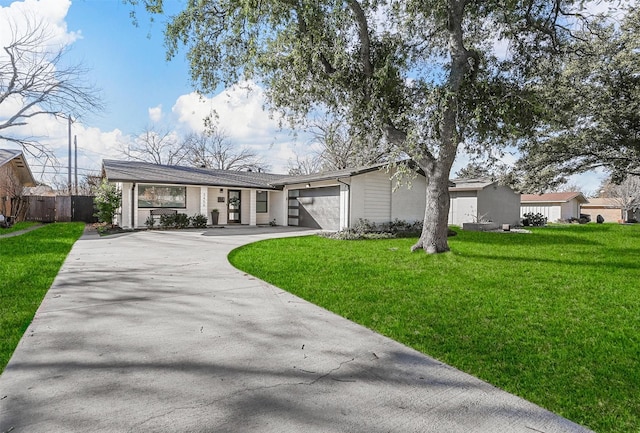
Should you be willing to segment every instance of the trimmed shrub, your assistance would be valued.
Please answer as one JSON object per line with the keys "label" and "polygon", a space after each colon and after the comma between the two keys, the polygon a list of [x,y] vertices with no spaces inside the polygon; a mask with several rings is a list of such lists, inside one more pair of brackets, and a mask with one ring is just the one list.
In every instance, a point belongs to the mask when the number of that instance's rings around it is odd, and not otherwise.
{"label": "trimmed shrub", "polygon": [[201,214],[197,214],[192,217],[191,218],[191,222],[194,228],[206,228],[207,224],[207,217]]}
{"label": "trimmed shrub", "polygon": [[186,214],[182,213],[177,213],[175,216],[175,222],[174,224],[175,228],[182,229],[189,227],[191,221],[190,217]]}
{"label": "trimmed shrub", "polygon": [[525,213],[523,216],[523,220],[527,220],[528,224],[524,224],[522,225],[538,226],[542,226],[546,225],[547,221],[547,218],[542,215],[541,213],[537,213],[529,212],[530,213]]}
{"label": "trimmed shrub", "polygon": [[156,221],[154,217],[151,215],[149,215],[145,221],[145,224],[148,229],[153,229],[155,225]]}
{"label": "trimmed shrub", "polygon": [[176,222],[177,214],[162,214],[164,215],[160,215],[160,219],[159,223],[161,228],[164,229],[174,228],[176,226]]}
{"label": "trimmed shrub", "polygon": [[[324,232],[320,233],[321,236],[333,239],[344,240],[381,239],[412,237],[420,237],[423,225],[422,221],[409,222],[397,219],[387,223],[381,223],[377,224],[365,219],[359,219],[355,225],[351,228],[335,232]],[[457,233],[449,228],[448,236],[455,236]]]}

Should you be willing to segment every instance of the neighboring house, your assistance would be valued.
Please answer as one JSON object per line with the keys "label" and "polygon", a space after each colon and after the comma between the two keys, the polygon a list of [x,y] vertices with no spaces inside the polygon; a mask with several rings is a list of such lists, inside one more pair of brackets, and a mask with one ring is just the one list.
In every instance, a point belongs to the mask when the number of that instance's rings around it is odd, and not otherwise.
{"label": "neighboring house", "polygon": [[6,216],[19,217],[23,200],[24,187],[32,187],[36,185],[36,182],[21,150],[0,149],[0,214]]}
{"label": "neighboring house", "polygon": [[589,201],[579,192],[555,192],[557,193],[533,194],[523,194],[521,197],[521,215],[528,213],[540,213],[550,222],[566,221],[575,218],[579,218],[581,213],[581,206]]}
{"label": "neighboring house", "polygon": [[450,199],[449,224],[461,226],[465,223],[486,222],[492,222],[500,225],[505,224],[518,225],[520,221],[520,195],[507,186],[503,186],[488,178],[478,179],[454,179],[450,188]]}
{"label": "neighboring house", "polygon": [[636,209],[635,211],[629,211],[627,215],[623,215],[622,207],[617,199],[613,198],[590,198],[588,203],[582,205],[582,213],[585,214],[590,215],[592,223],[596,221],[598,214],[603,217],[605,222],[614,222],[631,220],[633,219],[640,220],[640,209]]}
{"label": "neighboring house", "polygon": [[[252,225],[273,223],[280,225],[307,227],[328,230],[337,230],[353,226],[360,218],[379,223],[395,220],[415,221],[424,219],[426,181],[423,172],[394,189],[393,173],[383,169],[384,164],[354,169],[348,169],[302,176],[293,176],[251,172],[243,172],[161,165],[139,162],[104,160],[103,165],[103,176],[118,186],[123,194],[121,213],[117,217],[117,223],[124,228],[143,227],[152,209],[167,207],[189,215],[204,214],[212,223],[211,210],[219,209],[219,224],[231,224],[235,223]],[[467,190],[455,191],[456,185],[451,183],[452,191],[458,194],[475,194],[480,205],[476,210],[488,213],[495,223],[518,223],[519,196],[489,181]],[[459,222],[470,222],[474,219],[468,215],[468,220]],[[509,208],[508,212],[501,210],[501,206]]]}

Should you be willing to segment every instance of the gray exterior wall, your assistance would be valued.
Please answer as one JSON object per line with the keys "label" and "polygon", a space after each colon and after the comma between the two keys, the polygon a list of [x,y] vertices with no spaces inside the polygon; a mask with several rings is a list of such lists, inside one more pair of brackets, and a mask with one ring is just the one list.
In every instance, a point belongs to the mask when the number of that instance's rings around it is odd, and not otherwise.
{"label": "gray exterior wall", "polygon": [[479,215],[486,215],[487,219],[500,225],[504,224],[517,225],[520,223],[520,195],[507,187],[499,185],[491,185],[478,192],[478,211]]}

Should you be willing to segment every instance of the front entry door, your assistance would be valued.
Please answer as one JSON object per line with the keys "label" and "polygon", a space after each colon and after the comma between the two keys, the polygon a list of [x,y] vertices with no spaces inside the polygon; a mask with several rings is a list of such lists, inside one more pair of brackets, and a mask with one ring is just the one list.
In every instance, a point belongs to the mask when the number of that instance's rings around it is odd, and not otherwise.
{"label": "front entry door", "polygon": [[240,199],[241,195],[241,190],[228,190],[228,223],[241,223],[241,203]]}

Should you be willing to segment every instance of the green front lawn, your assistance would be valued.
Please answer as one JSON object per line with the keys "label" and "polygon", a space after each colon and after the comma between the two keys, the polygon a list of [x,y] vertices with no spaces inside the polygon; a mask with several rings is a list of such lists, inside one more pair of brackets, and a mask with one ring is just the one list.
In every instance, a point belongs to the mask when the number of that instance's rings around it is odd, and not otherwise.
{"label": "green front lawn", "polygon": [[18,236],[0,239],[0,372],[4,369],[20,339],[31,322],[34,315],[74,243],[81,235],[84,229],[84,223],[54,223]]}
{"label": "green front lawn", "polygon": [[0,227],[0,236],[10,233],[26,229],[37,224],[39,224],[35,222],[18,222],[8,228],[4,228]]}
{"label": "green front lawn", "polygon": [[230,254],[230,260],[236,267],[376,331],[538,404],[598,432],[640,432],[640,226],[590,224],[553,226],[534,230],[532,234],[462,232],[450,239],[451,253],[429,256],[408,251],[415,239],[360,241],[337,241],[314,236],[269,240],[241,247]]}

